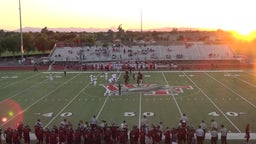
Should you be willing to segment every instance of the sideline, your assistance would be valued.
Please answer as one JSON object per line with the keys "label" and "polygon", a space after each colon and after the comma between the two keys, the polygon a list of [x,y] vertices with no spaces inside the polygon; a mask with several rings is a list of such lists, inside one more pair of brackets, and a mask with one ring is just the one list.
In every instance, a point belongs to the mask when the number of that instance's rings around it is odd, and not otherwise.
{"label": "sideline", "polygon": [[[140,71],[144,73],[163,73],[161,72],[170,73],[185,72],[203,72],[216,73],[221,72],[219,73],[227,72],[231,72],[229,73],[235,72],[233,73],[240,72],[245,72],[245,70],[185,70],[181,71],[177,70],[160,70],[162,71],[154,70],[149,70],[151,71],[143,70],[136,70],[133,72],[137,72]],[[74,74],[79,73],[102,73],[102,71],[68,71],[67,74],[70,73]],[[52,72],[53,73],[59,74],[59,73],[63,74],[63,71],[54,71],[56,72]],[[110,73],[114,73],[117,71],[112,70],[114,71],[107,71]],[[51,72],[43,72],[41,73],[47,73],[47,74]],[[125,71],[123,70],[121,71],[119,72],[121,72]]]}

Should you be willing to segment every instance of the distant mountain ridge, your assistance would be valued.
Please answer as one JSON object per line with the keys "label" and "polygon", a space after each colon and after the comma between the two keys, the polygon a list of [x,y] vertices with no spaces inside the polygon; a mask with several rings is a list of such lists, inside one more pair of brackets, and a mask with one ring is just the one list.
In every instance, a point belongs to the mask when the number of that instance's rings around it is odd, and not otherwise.
{"label": "distant mountain ridge", "polygon": [[[114,31],[118,31],[113,29],[117,29],[113,27],[111,28],[78,28],[74,27],[62,28],[51,28],[47,27],[47,29],[53,31],[58,32],[56,31],[61,32],[105,32],[109,30],[110,29]],[[25,27],[21,30],[24,32],[39,32],[44,28],[32,27]],[[19,29],[13,31],[17,31],[18,33]]]}
{"label": "distant mountain ridge", "polygon": [[[47,26],[47,29],[52,31],[59,32],[107,32],[108,30],[117,31],[118,31],[117,28],[113,27],[105,28],[85,28],[71,27],[63,28],[65,27],[55,28],[48,28]],[[44,28],[32,27],[25,27],[21,30],[24,32],[39,32]],[[169,27],[165,27],[163,28],[157,28],[142,30],[145,31],[171,31],[175,28]],[[195,28],[176,28],[180,31],[189,30],[201,30],[203,29]],[[140,29],[126,29],[129,31],[140,31]],[[15,30],[13,31],[19,32],[19,29]]]}

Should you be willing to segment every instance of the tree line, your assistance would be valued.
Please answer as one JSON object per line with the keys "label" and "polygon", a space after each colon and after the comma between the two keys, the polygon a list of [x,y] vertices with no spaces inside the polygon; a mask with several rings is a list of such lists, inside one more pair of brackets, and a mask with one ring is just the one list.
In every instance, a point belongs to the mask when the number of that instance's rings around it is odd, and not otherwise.
{"label": "tree line", "polygon": [[[23,39],[24,55],[28,56],[31,52],[38,51],[41,53],[46,53],[52,50],[52,49],[56,43],[81,43],[85,44],[89,46],[97,45],[102,46],[110,46],[115,39],[120,39],[124,45],[132,45],[141,40],[146,41],[153,40],[158,42],[161,44],[175,44],[175,42],[183,42],[185,36],[188,41],[205,41],[209,40],[213,36],[218,35],[219,31],[209,31],[211,32],[203,31],[189,31],[191,30],[183,31],[178,31],[176,28],[172,31],[167,32],[153,31],[144,31],[144,32],[124,30],[120,24],[115,31],[109,30],[106,32],[60,32],[56,31],[56,32],[50,30],[46,27],[42,28],[40,32],[23,32]],[[20,37],[20,32],[8,31],[0,30],[0,56],[2,56],[4,52],[10,52],[13,56],[21,54]],[[221,34],[222,40],[230,40],[231,34],[222,31]]]}
{"label": "tree line", "polygon": [[[39,32],[23,32],[23,39],[24,55],[28,55],[30,52],[34,51],[38,51],[44,53],[51,50],[57,42],[58,43],[75,43],[79,42],[84,43],[90,46],[95,45],[99,42],[99,41],[105,45],[108,45],[108,43],[113,41],[113,39],[118,38],[122,39],[124,42],[127,41],[133,41],[133,37],[135,36],[137,32],[128,32],[130,31],[125,32],[120,25],[117,30],[119,31],[115,32],[113,30],[109,30],[106,32],[88,33],[90,32],[56,32],[49,30],[45,27]],[[20,34],[19,32],[9,31],[0,30],[0,55],[1,57],[4,52],[9,52],[14,56],[21,53]],[[129,35],[129,37],[128,37],[124,35]]]}

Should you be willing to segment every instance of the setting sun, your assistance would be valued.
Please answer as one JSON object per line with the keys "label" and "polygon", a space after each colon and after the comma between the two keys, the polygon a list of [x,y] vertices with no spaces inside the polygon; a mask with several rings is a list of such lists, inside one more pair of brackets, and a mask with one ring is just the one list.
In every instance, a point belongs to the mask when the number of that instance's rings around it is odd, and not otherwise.
{"label": "setting sun", "polygon": [[233,36],[237,39],[240,40],[248,41],[252,41],[252,40],[256,39],[256,31],[232,31]]}

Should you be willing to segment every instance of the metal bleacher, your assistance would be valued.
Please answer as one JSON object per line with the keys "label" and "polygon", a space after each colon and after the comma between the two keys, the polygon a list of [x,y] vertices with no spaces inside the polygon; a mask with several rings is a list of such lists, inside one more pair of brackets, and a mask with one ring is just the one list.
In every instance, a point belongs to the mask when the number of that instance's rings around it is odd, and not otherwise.
{"label": "metal bleacher", "polygon": [[234,54],[232,50],[229,46],[225,45],[196,44],[192,44],[188,46],[184,45],[157,46],[153,45],[143,46],[145,45],[135,46],[108,47],[104,47],[90,46],[92,47],[84,46],[56,46],[50,55],[50,60],[58,62],[64,62],[68,61],[75,62],[79,61],[80,62],[89,62],[120,61],[144,61],[151,60],[155,61],[160,60],[225,60],[234,58]]}

